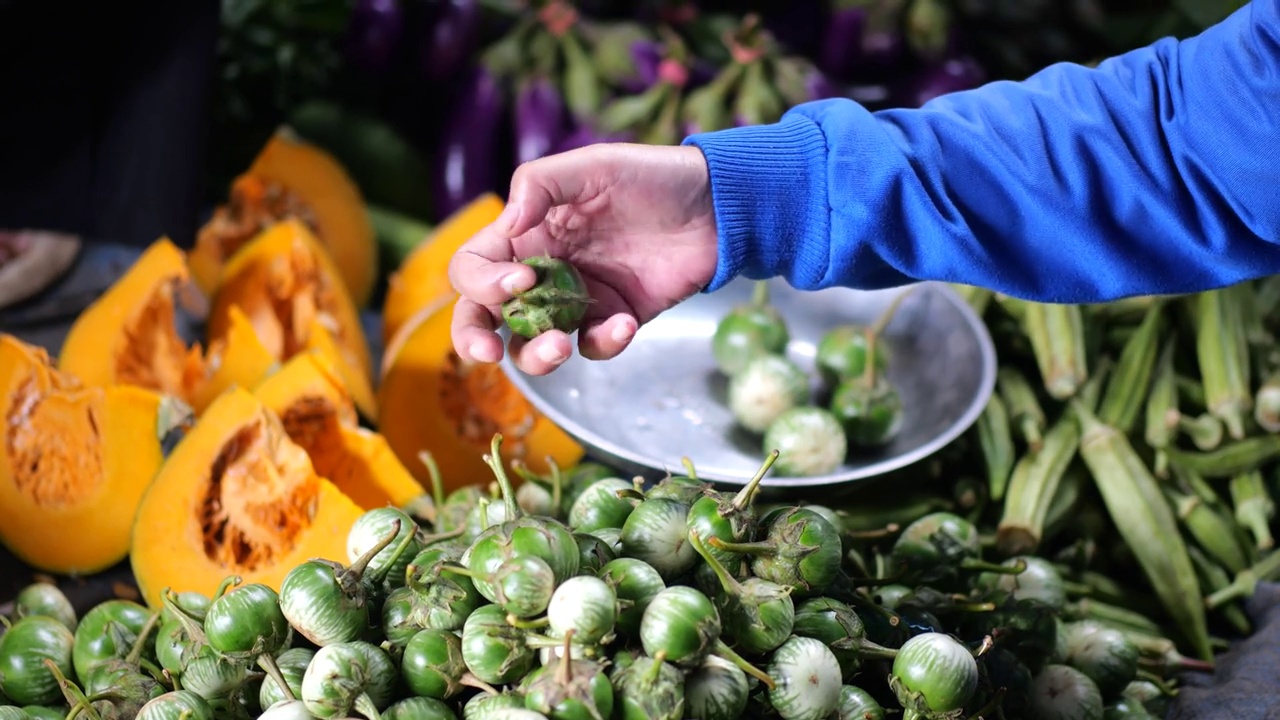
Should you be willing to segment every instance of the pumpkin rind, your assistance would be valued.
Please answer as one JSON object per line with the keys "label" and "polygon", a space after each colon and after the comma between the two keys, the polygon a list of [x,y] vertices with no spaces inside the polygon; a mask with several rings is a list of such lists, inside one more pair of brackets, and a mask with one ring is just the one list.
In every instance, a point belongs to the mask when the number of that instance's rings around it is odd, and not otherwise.
{"label": "pumpkin rind", "polygon": [[378,250],[373,225],[358,187],[343,167],[330,153],[302,139],[290,128],[282,126],[271,137],[247,170],[233,182],[227,203],[216,209],[214,216],[200,231],[192,255],[192,271],[198,285],[210,296],[215,292],[222,267],[253,237],[275,222],[292,217],[305,221],[334,258],[344,285],[357,306],[363,306],[369,301],[378,278]]}
{"label": "pumpkin rind", "polygon": [[279,419],[247,389],[232,387],[218,397],[170,454],[143,497],[134,522],[130,555],[133,572],[145,602],[159,608],[163,591],[211,593],[226,576],[239,575],[245,583],[262,583],[278,591],[282,579],[294,566],[312,558],[344,561],[346,536],[362,510],[329,481],[317,475],[307,453],[287,436]]}
{"label": "pumpkin rind", "polygon": [[315,352],[297,355],[254,389],[254,395],[279,417],[291,439],[307,452],[318,474],[326,478],[362,508],[367,510],[388,505],[401,506],[425,493],[424,489],[390,449],[382,435],[358,427],[354,404],[335,368],[327,356]]}
{"label": "pumpkin rind", "polygon": [[14,555],[35,569],[58,574],[84,574],[100,571],[122,560],[129,550],[131,526],[141,498],[162,463],[168,400],[158,393],[132,386],[89,387],[55,369],[45,350],[0,333],[0,412],[5,430],[0,448],[0,540]]}
{"label": "pumpkin rind", "polygon": [[451,297],[427,307],[405,325],[387,347],[379,390],[380,430],[393,451],[425,487],[431,479],[418,454],[428,450],[439,467],[446,490],[487,480],[492,475],[483,458],[496,431],[504,435],[501,451],[505,459],[521,458],[533,472],[549,473],[548,455],[562,468],[571,467],[583,458],[583,448],[524,398],[496,364],[468,364],[453,351],[450,335],[450,323],[455,299]]}
{"label": "pumpkin rind", "polygon": [[388,344],[400,328],[420,310],[454,294],[448,275],[449,262],[460,246],[482,229],[496,220],[506,206],[499,197],[491,193],[484,193],[443,220],[431,234],[409,254],[400,266],[389,277],[383,308],[383,342]]}
{"label": "pumpkin rind", "polygon": [[356,309],[340,280],[333,260],[301,221],[290,218],[272,226],[240,250],[224,268],[210,314],[207,332],[211,341],[225,337],[229,330],[230,308],[237,305],[253,327],[261,343],[278,360],[287,361],[300,352],[318,347],[332,354],[362,413],[376,419],[376,407],[371,383],[372,371],[371,353]]}

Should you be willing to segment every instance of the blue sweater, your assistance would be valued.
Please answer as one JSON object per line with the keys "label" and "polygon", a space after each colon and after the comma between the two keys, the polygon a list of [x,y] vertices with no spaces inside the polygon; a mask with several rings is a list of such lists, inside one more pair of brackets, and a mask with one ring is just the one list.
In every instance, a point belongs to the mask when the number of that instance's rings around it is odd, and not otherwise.
{"label": "blue sweater", "polygon": [[796,288],[810,290],[836,285],[875,290],[927,279],[984,286],[1018,298],[1050,302],[1101,302],[1132,295],[1196,292],[1280,272],[1280,0],[1255,0],[1218,25],[1182,42],[1170,38],[1100,63],[1096,69],[1065,63],[1053,65],[1021,82],[1003,81],[937,98],[921,108],[870,112],[849,99],[824,100],[794,107],[776,124],[705,133],[685,139],[707,158],[719,236],[719,263],[709,293],[739,274],[752,279],[783,276]]}

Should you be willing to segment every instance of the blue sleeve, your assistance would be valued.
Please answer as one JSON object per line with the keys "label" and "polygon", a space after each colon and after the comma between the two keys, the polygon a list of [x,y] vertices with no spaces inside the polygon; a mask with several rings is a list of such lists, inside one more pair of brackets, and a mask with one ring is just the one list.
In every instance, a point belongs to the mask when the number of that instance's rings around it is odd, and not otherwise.
{"label": "blue sleeve", "polygon": [[1020,298],[1050,302],[1100,302],[1131,295],[1196,292],[1280,272],[1280,0],[1254,0],[1218,25],[1182,42],[1170,38],[1100,63],[1096,69],[1067,63],[1053,65],[1021,82],[1002,81],[938,98],[920,108],[871,113],[849,99],[826,100],[793,107],[778,123],[690,136],[684,143],[700,147],[708,163],[719,236],[719,264],[709,292],[739,275],[754,279],[782,276],[800,290],[838,285],[873,290],[927,279],[979,285]]}

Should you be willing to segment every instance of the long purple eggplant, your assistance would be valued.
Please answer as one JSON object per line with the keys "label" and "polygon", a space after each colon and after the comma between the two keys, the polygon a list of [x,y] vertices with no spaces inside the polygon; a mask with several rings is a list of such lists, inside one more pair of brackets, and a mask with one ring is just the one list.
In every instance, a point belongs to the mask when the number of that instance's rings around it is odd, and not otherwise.
{"label": "long purple eggplant", "polygon": [[819,67],[827,76],[840,83],[872,79],[892,71],[905,54],[905,43],[901,30],[903,0],[836,0],[828,19],[818,60]]}
{"label": "long purple eggplant", "polygon": [[905,81],[894,95],[892,105],[896,107],[917,108],[938,97],[951,93],[976,88],[986,81],[987,75],[984,69],[976,60],[969,56],[959,56],[924,68]]}
{"label": "long purple eggplant", "polygon": [[442,134],[433,172],[434,209],[438,217],[445,217],[483,193],[496,190],[500,181],[497,153],[501,138],[506,100],[501,83],[482,63],[471,69],[453,106]]}
{"label": "long purple eggplant", "polygon": [[580,125],[563,139],[556,147],[554,152],[559,153],[599,143],[630,142],[635,139],[634,134],[629,132],[607,133],[601,132],[589,125]]}
{"label": "long purple eggplant", "polygon": [[343,43],[344,55],[348,62],[366,72],[378,75],[386,73],[390,68],[404,32],[404,16],[401,0],[357,0],[350,16]]}
{"label": "long purple eggplant", "polygon": [[551,79],[539,75],[528,78],[521,82],[516,94],[514,123],[515,139],[515,160],[517,164],[536,159],[551,153],[563,140],[566,133],[567,110],[559,90]]}
{"label": "long purple eggplant", "polygon": [[444,82],[456,78],[477,48],[481,19],[481,9],[479,0],[428,0],[427,27],[422,39],[421,68],[425,78],[432,82]]}

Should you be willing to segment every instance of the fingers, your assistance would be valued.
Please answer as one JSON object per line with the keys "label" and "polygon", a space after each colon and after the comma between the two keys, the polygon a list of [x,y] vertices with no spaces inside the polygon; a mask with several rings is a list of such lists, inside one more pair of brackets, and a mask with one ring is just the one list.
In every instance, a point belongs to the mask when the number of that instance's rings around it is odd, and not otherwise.
{"label": "fingers", "polygon": [[584,201],[590,192],[591,180],[599,172],[600,158],[594,157],[600,149],[587,147],[537,159],[520,165],[513,174],[510,186],[508,206],[496,224],[507,238],[517,237],[540,224],[553,207]]}
{"label": "fingers", "polygon": [[493,313],[487,308],[465,297],[460,297],[454,306],[451,324],[451,337],[455,351],[464,360],[476,362],[496,363],[502,359],[504,349],[501,337],[495,332],[496,320]]}
{"label": "fingers", "polygon": [[512,261],[513,251],[510,241],[491,226],[482,230],[460,248],[450,260],[449,269],[450,282],[458,293],[475,303],[486,306],[498,305],[510,298],[513,293],[527,289],[537,280],[533,269],[521,263]]}
{"label": "fingers", "polygon": [[512,337],[508,349],[516,366],[523,372],[530,375],[546,375],[557,368],[570,357],[572,350],[572,342],[567,334],[558,330],[551,330],[531,339],[516,336]]}
{"label": "fingers", "polygon": [[579,332],[579,351],[585,359],[604,360],[614,358],[625,349],[635,335],[639,324],[632,308],[613,286],[588,277],[585,282],[592,301]]}

